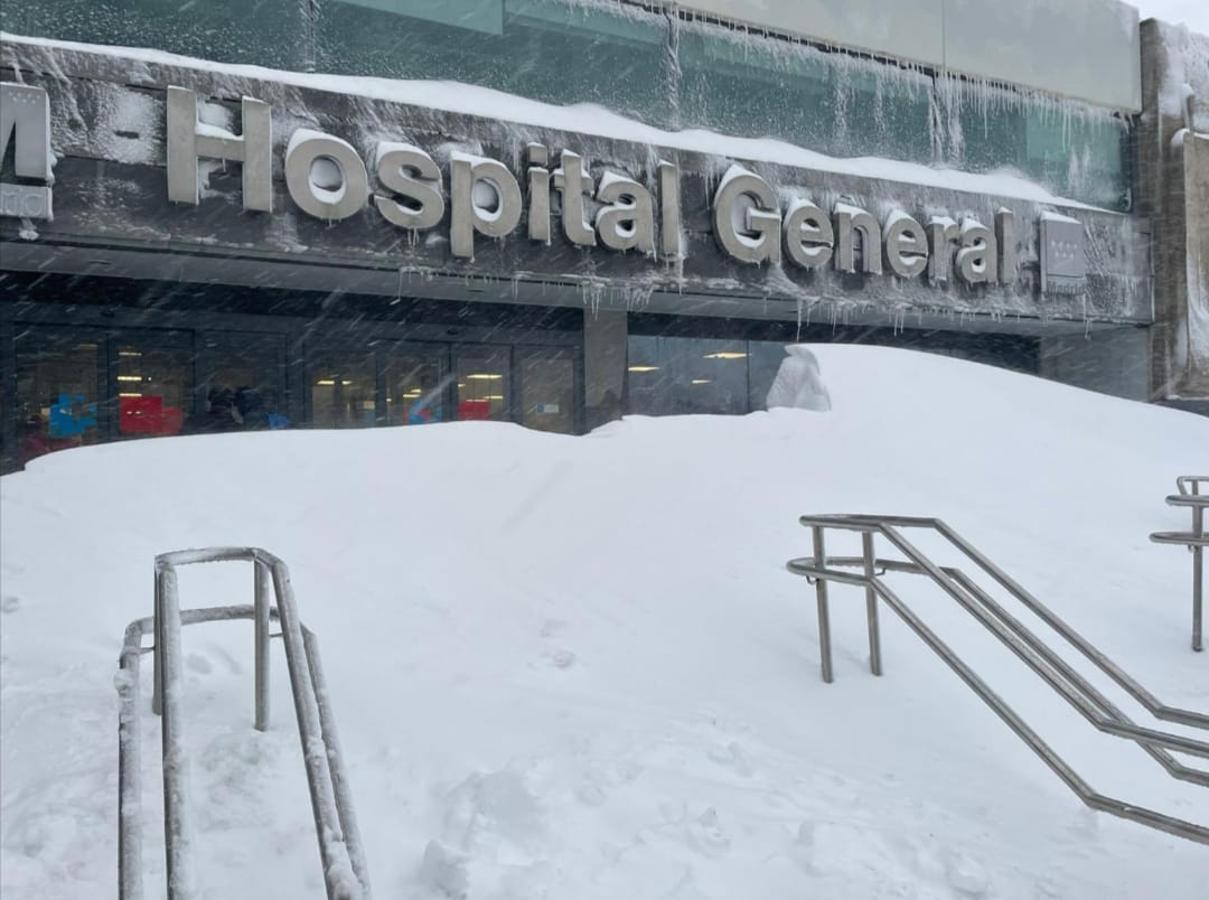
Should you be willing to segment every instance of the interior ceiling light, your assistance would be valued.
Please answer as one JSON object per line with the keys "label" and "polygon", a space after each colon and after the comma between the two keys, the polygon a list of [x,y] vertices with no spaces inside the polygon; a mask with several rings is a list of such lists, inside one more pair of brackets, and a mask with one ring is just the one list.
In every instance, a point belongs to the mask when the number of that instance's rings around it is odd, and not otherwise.
{"label": "interior ceiling light", "polygon": [[505,399],[503,394],[491,394],[485,396],[484,399],[490,401],[501,401],[501,402]]}
{"label": "interior ceiling light", "polygon": [[316,386],[335,386],[335,379],[320,379],[316,381]]}
{"label": "interior ceiling light", "polygon": [[120,382],[141,382],[144,380],[142,375],[118,375],[116,379]]}
{"label": "interior ceiling light", "polygon": [[691,383],[694,385],[704,385],[713,384],[712,379],[693,379]]}
{"label": "interior ceiling light", "polygon": [[494,373],[475,373],[464,376],[469,380],[478,380],[493,381],[500,380],[504,377],[502,374]]}
{"label": "interior ceiling light", "polygon": [[142,352],[133,350],[119,350],[119,357],[140,357],[143,355]]}
{"label": "interior ceiling light", "polygon": [[723,351],[704,355],[706,359],[723,360],[737,360],[746,359],[748,355],[746,352],[734,351]]}
{"label": "interior ceiling light", "polygon": [[628,367],[628,371],[632,373],[649,373],[659,371],[659,366],[643,365],[633,365]]}
{"label": "interior ceiling light", "polygon": [[144,395],[139,392],[120,392],[118,397],[125,398],[140,398]]}

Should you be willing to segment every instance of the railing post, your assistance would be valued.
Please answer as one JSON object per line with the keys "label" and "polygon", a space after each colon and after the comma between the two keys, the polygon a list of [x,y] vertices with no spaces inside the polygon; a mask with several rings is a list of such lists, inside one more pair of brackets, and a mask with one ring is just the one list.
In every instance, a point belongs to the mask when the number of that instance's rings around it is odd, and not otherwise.
{"label": "railing post", "polygon": [[[816,578],[816,589],[818,612],[818,622],[822,678],[825,683],[833,683],[833,675],[828,600],[828,591],[826,579],[820,576]],[[815,564],[820,568],[825,568],[826,564],[823,529],[817,525],[812,527]]]}
{"label": "railing post", "polygon": [[127,630],[119,664],[120,678],[118,682],[119,704],[119,777],[118,822],[119,900],[143,900],[142,882],[141,755],[139,720],[139,658],[142,633],[135,626]]}
{"label": "railing post", "polygon": [[154,589],[153,618],[153,647],[152,712],[156,715],[160,715],[162,711],[162,661],[163,639],[162,632],[163,610],[163,574],[157,563],[155,574]]}
{"label": "railing post", "polygon": [[[1203,567],[1204,547],[1198,544],[1192,547],[1193,557],[1193,626],[1192,647],[1195,652],[1203,652],[1203,586],[1204,578]],[[1200,538],[1205,537],[1204,524],[1204,508],[1196,505],[1193,509],[1193,534]],[[1196,492],[1196,485],[1194,481],[1194,495]]]}
{"label": "railing post", "polygon": [[253,559],[254,579],[255,708],[255,728],[260,731],[265,731],[269,728],[270,708],[269,684],[270,670],[269,644],[270,640],[270,601],[271,583],[266,564],[258,559]]}
{"label": "railing post", "polygon": [[162,643],[161,685],[161,746],[164,789],[164,810],[167,893],[168,900],[185,900],[192,896],[193,881],[191,868],[190,837],[187,803],[187,752],[184,745],[180,705],[183,686],[180,665],[181,618],[177,588],[176,571],[170,566],[165,566],[161,571],[163,581],[158,626]]}
{"label": "railing post", "polygon": [[878,615],[877,594],[871,583],[875,573],[874,537],[873,531],[863,531],[862,541],[864,564],[864,573],[868,582],[866,588],[866,601],[870,655],[870,670],[876,676],[881,676],[883,671],[880,644],[880,635]]}

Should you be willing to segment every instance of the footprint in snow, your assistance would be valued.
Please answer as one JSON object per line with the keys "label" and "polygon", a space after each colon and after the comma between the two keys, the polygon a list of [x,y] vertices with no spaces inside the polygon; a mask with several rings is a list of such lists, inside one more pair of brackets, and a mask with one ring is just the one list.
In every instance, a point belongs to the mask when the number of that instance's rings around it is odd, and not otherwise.
{"label": "footprint in snow", "polygon": [[686,837],[688,845],[706,857],[717,858],[727,853],[731,845],[731,839],[721,824],[716,810],[711,807],[695,820],[689,823],[686,829]]}
{"label": "footprint in snow", "polygon": [[975,897],[983,897],[989,892],[990,880],[988,874],[978,861],[961,853],[953,852],[947,857],[945,868],[947,882],[953,889],[966,896]]}
{"label": "footprint in snow", "polygon": [[546,651],[543,655],[552,667],[563,670],[571,668],[576,663],[576,656],[572,651],[564,649],[557,649]]}
{"label": "footprint in snow", "polygon": [[717,764],[733,769],[740,776],[746,778],[751,777],[754,772],[754,768],[740,745],[736,742],[732,742],[724,747],[718,746],[709,751],[709,758]]}

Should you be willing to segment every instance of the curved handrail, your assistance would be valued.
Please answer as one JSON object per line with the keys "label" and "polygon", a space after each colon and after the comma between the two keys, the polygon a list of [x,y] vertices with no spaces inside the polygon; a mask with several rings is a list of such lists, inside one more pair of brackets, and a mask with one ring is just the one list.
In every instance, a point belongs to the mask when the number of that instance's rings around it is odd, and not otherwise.
{"label": "curved handrail", "polygon": [[1003,571],[941,519],[933,517],[916,517],[830,514],[799,517],[800,524],[809,527],[826,527],[857,531],[875,530],[882,533],[884,527],[900,525],[927,528],[937,532],[1056,632],[1157,718],[1201,728],[1209,727],[1209,716],[1163,703],[1044,604]]}
{"label": "curved handrail", "polygon": [[1177,489],[1181,495],[1198,495],[1200,484],[1209,485],[1209,475],[1203,475],[1201,476],[1181,476],[1177,477]]}
{"label": "curved handrail", "polygon": [[[1209,743],[1136,725],[1043,641],[995,601],[959,568],[937,566],[897,531],[897,527],[921,527],[941,534],[1132,695],[1147,698],[1151,703],[1140,701],[1158,717],[1199,728],[1209,728],[1209,715],[1160,704],[1154,697],[938,518],[859,515],[802,516],[800,522],[813,530],[815,556],[790,561],[787,568],[814,581],[818,595],[823,678],[831,682],[830,641],[826,586],[828,580],[860,587],[889,605],[941,659],[1090,807],[1208,845],[1209,828],[1097,793],[999,696],[914,614],[880,577],[890,571],[927,575],[1099,730],[1134,741],[1175,777],[1209,787],[1209,773],[1182,765],[1164,748],[1209,758]],[[827,557],[822,533],[826,527],[863,533],[864,556]],[[907,561],[878,558],[873,552],[873,534],[880,534],[907,556]],[[875,606],[870,605],[871,668],[880,675],[880,649],[877,645]],[[863,567],[863,574],[845,572],[835,567]]]}
{"label": "curved handrail", "polygon": [[[255,625],[255,693],[256,729],[268,728],[268,649],[271,620],[280,622],[292,694],[328,898],[369,898],[370,888],[365,858],[315,637],[300,621],[287,565],[278,557],[257,547],[224,547],[175,551],[155,557],[155,616],[130,623],[119,663],[123,673],[118,684],[123,709],[119,719],[121,805],[119,843],[119,894],[125,900],[141,898],[141,826],[137,820],[139,790],[137,728],[138,664],[143,633],[154,632],[153,711],[162,716],[165,843],[169,900],[187,897],[191,884],[187,798],[183,777],[187,757],[180,736],[180,631],[183,625],[220,619],[253,618]],[[177,566],[226,561],[252,561],[255,575],[254,605],[181,611],[178,601]]]}
{"label": "curved handrail", "polygon": [[1169,506],[1191,509],[1191,528],[1189,532],[1159,532],[1149,535],[1153,543],[1186,546],[1193,555],[1192,577],[1192,650],[1199,652],[1203,650],[1204,562],[1204,549],[1209,546],[1209,535],[1205,530],[1205,514],[1209,507],[1209,493],[1202,494],[1199,487],[1203,484],[1209,486],[1209,476],[1181,476],[1177,478],[1177,494],[1166,497],[1166,501]]}
{"label": "curved handrail", "polygon": [[[959,600],[962,606],[1045,681],[1100,732],[1137,742],[1175,778],[1209,787],[1209,772],[1185,766],[1161,748],[1165,747],[1209,759],[1209,743],[1138,726],[1106,697],[1030,630],[979,587],[965,572],[951,567],[937,567],[946,575],[958,582],[972,597]],[[867,565],[864,557],[828,557],[821,567],[813,557],[790,560],[786,567],[792,572],[812,579],[821,578],[867,587],[871,586],[867,577],[838,572],[827,566],[858,567]],[[874,569],[922,575],[929,574],[921,565],[897,560],[874,558]],[[1209,728],[1208,716],[1204,726]]]}

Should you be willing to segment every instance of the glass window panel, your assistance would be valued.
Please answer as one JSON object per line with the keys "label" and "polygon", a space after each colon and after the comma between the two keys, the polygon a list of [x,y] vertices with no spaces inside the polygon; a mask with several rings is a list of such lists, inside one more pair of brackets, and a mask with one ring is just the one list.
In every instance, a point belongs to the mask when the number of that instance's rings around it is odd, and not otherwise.
{"label": "glass window panel", "polygon": [[628,340],[627,387],[631,414],[654,415],[713,414],[742,414],[748,412],[749,396],[747,367],[748,358],[747,341],[631,335]]}
{"label": "glass window panel", "polygon": [[666,43],[666,18],[635,8],[571,4],[558,0],[366,0],[353,3],[330,0],[319,5],[319,71],[405,78],[448,79],[499,89],[538,100],[561,104],[592,102],[651,121],[665,122],[670,111],[667,92],[659,89]]}
{"label": "glass window panel", "polygon": [[681,74],[680,110],[684,127],[701,127],[739,136],[781,138],[835,156],[878,156],[926,162],[931,160],[930,103],[931,79],[919,73],[785,41],[754,36],[717,25],[682,25],[679,56]]}
{"label": "glass window panel", "polygon": [[568,434],[575,432],[575,358],[570,352],[544,349],[519,352],[518,359],[522,408],[522,425],[538,430]]}
{"label": "glass window panel", "polygon": [[946,95],[957,127],[950,129],[949,162],[966,170],[985,171],[1009,167],[1038,182],[1056,194],[1111,209],[1126,211],[1130,208],[1129,126],[1124,120],[1107,111],[1045,98],[1031,98],[1005,88],[965,84],[950,87]]}
{"label": "glass window panel", "polygon": [[309,384],[311,408],[311,425],[323,428],[367,427],[375,424],[376,412],[375,366],[372,350],[360,352],[321,352],[315,355],[310,368]]}
{"label": "glass window panel", "polygon": [[103,344],[96,336],[78,335],[59,329],[30,328],[18,331],[15,344],[16,358],[17,463],[21,464],[51,451],[95,442],[100,439],[98,424],[98,366]]}
{"label": "glass window panel", "polygon": [[209,333],[202,338],[203,356],[205,369],[201,387],[205,407],[188,421],[189,431],[203,432],[287,427],[290,423],[286,407],[285,376],[285,340],[283,336],[267,334]]}
{"label": "glass window panel", "polygon": [[507,421],[511,419],[510,393],[511,387],[509,349],[504,347],[476,347],[460,349],[457,357],[456,376],[457,416],[458,420],[490,420]]}
{"label": "glass window panel", "polygon": [[446,363],[444,349],[416,347],[399,349],[391,352],[386,363],[387,423],[393,425],[423,424],[440,422],[445,419],[444,399],[449,380],[445,375]]}
{"label": "glass window panel", "polygon": [[305,65],[304,18],[299,0],[205,0],[201,2],[182,2],[178,0],[24,0],[0,3],[0,28],[13,33],[100,44],[153,48],[224,62],[241,62],[297,70]]}
{"label": "glass window panel", "polygon": [[182,433],[187,413],[191,410],[193,394],[193,352],[191,335],[176,332],[126,332],[114,341],[116,383],[109,388],[116,397],[118,432],[122,437],[161,436]]}

